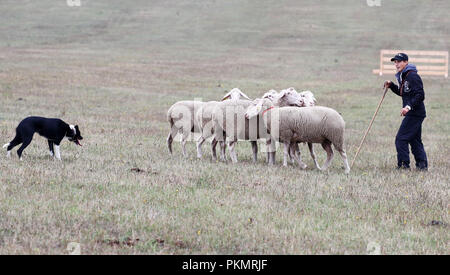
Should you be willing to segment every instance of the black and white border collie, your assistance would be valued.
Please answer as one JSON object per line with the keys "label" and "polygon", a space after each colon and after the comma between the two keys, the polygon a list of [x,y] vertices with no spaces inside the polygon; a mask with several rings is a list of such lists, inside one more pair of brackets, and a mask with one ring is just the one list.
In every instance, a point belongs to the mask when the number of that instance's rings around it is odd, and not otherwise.
{"label": "black and white border collie", "polygon": [[3,148],[7,148],[7,157],[10,157],[11,150],[16,146],[22,143],[21,147],[17,151],[20,160],[22,160],[22,151],[31,143],[33,136],[36,132],[47,139],[51,156],[55,156],[59,160],[61,160],[60,151],[60,144],[64,137],[78,145],[81,146],[80,142],[83,138],[77,125],[69,125],[60,119],[52,118],[48,118],[32,116],[24,119],[20,122],[16,129],[16,135],[12,141],[4,145]]}

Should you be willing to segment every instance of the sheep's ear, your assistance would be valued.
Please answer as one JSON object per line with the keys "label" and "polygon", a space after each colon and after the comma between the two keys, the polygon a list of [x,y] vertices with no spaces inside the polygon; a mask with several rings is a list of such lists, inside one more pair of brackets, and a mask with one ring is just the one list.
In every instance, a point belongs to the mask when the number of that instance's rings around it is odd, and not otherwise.
{"label": "sheep's ear", "polygon": [[294,89],[294,87],[290,87],[285,90],[292,93],[297,93],[297,90]]}
{"label": "sheep's ear", "polygon": [[245,98],[249,100],[251,100],[248,96],[241,91],[239,91],[240,95]]}
{"label": "sheep's ear", "polygon": [[224,101],[230,98],[232,96],[228,94],[220,101]]}
{"label": "sheep's ear", "polygon": [[276,90],[272,89],[267,92],[269,93],[278,93]]}
{"label": "sheep's ear", "polygon": [[282,90],[279,94],[279,99],[280,99],[286,96],[288,92],[287,90]]}
{"label": "sheep's ear", "polygon": [[232,90],[230,91],[226,94],[224,96],[222,99],[222,101],[229,99],[231,96]]}

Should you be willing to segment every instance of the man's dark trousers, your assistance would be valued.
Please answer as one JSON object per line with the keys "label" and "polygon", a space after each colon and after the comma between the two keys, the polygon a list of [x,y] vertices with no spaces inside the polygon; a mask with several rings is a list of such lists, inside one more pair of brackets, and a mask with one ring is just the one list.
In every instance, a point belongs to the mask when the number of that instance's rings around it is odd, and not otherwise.
{"label": "man's dark trousers", "polygon": [[425,117],[413,116],[406,116],[403,120],[401,125],[398,131],[395,142],[396,146],[397,152],[398,167],[405,168],[409,168],[410,161],[409,154],[409,148],[408,144],[412,145],[411,146],[411,150],[414,156],[416,163],[416,167],[419,169],[425,169],[428,167],[427,158],[422,142],[421,136],[422,128],[422,123]]}

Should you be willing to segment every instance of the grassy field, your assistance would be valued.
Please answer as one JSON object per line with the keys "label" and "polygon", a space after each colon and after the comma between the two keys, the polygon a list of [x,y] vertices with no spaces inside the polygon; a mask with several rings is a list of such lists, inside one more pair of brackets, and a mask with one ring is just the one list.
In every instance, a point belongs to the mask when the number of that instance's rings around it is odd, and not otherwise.
{"label": "grassy field", "polygon": [[[256,164],[251,162],[251,148],[249,142],[240,142],[237,147],[240,164],[212,163],[206,142],[204,159],[196,160],[194,142],[187,143],[189,158],[182,158],[180,144],[174,142],[174,154],[169,156],[165,141],[169,128],[166,118],[167,109],[176,101],[198,98],[213,100],[220,98],[226,90],[237,87],[254,99],[269,90],[291,87],[313,91],[319,104],[339,110],[346,122],[346,149],[351,160],[382,94],[382,83],[393,76],[380,77],[371,73],[378,65],[379,50],[383,48],[414,50],[449,50],[450,3],[446,1],[381,1],[381,7],[369,7],[365,1],[196,1],[105,1],[81,0],[81,7],[68,7],[65,1],[9,1],[0,2],[0,146],[10,141],[20,120],[30,115],[57,117],[80,126],[84,147],[78,147],[66,141],[61,145],[62,163],[49,158],[45,140],[37,135],[24,154],[24,161],[0,155],[0,254],[68,254],[67,245],[72,242],[79,243],[82,254],[366,254],[368,243],[375,242],[383,254],[449,254],[449,196],[450,142],[449,79],[423,77],[428,116],[423,125],[423,142],[428,155],[430,168],[428,173],[396,171],[395,135],[400,123],[401,98],[389,92],[355,165],[349,175],[344,175],[340,156],[336,155],[328,172],[316,171],[305,145],[300,148],[309,167],[304,171],[293,165],[281,167],[282,149],[278,150],[276,167],[267,167],[262,151]],[[315,146],[321,164],[326,152]],[[397,13],[405,6],[407,13]],[[434,220],[445,224],[433,225]]]}

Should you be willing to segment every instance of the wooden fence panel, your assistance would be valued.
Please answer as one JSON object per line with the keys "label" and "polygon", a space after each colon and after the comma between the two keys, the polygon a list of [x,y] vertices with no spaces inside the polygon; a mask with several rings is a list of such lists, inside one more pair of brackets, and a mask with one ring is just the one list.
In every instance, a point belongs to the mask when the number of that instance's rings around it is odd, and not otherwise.
{"label": "wooden fence panel", "polygon": [[423,75],[440,76],[448,77],[448,66],[449,62],[448,59],[449,55],[448,51],[437,51],[397,50],[388,50],[384,49],[380,51],[379,69],[373,70],[373,73],[381,75],[386,74],[395,74],[396,72],[395,67],[390,60],[394,55],[401,52],[406,53],[409,57],[409,62],[417,64],[417,68],[419,72],[419,74]]}

